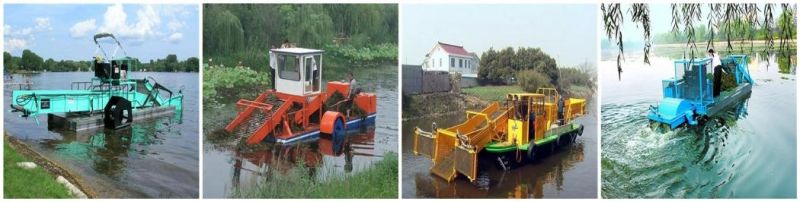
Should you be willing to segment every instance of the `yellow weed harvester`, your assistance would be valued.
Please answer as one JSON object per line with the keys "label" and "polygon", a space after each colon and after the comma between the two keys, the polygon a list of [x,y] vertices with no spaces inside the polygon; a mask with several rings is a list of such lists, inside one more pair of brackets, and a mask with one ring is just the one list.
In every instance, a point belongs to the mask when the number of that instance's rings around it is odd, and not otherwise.
{"label": "yellow weed harvester", "polygon": [[460,124],[447,128],[437,128],[434,122],[431,132],[421,130],[418,126],[414,131],[414,154],[429,156],[433,161],[431,172],[449,181],[453,180],[458,173],[463,174],[473,182],[477,177],[478,157],[481,152],[486,152],[497,157],[500,166],[507,169],[512,162],[521,163],[525,160],[531,161],[536,159],[538,151],[554,151],[558,147],[572,143],[583,131],[583,125],[571,122],[576,118],[585,114],[586,108],[586,99],[562,98],[554,88],[540,88],[534,93],[507,93],[505,106],[501,108],[499,102],[494,102],[479,112],[471,111],[466,112],[466,120]]}

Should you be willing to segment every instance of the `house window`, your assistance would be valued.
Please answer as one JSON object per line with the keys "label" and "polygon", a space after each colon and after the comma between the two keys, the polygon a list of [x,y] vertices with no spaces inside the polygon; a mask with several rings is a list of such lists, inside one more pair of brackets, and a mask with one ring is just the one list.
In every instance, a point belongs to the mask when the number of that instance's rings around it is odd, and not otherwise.
{"label": "house window", "polygon": [[455,58],[450,58],[450,67],[455,67]]}
{"label": "house window", "polygon": [[443,59],[439,58],[439,67],[442,67],[442,60]]}
{"label": "house window", "polygon": [[459,59],[459,68],[463,67],[463,59]]}

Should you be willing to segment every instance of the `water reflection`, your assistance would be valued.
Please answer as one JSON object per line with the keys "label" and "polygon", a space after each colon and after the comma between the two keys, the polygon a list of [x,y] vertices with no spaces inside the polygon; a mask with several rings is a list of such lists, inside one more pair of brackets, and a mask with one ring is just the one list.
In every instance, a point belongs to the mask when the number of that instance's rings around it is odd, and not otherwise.
{"label": "water reflection", "polygon": [[[295,144],[263,144],[252,147],[239,147],[235,149],[232,166],[233,170],[231,184],[236,189],[253,185],[248,182],[242,182],[242,179],[249,179],[247,175],[259,176],[260,181],[270,181],[270,176],[285,175],[293,168],[304,167],[310,180],[326,176],[318,176],[318,170],[326,169],[325,162],[327,156],[335,159],[344,159],[344,164],[341,169],[346,173],[354,172],[354,157],[381,157],[375,154],[375,127],[371,126],[363,128],[349,131],[342,137],[322,135],[319,139]],[[242,177],[243,172],[249,173]]]}
{"label": "water reflection", "polygon": [[536,163],[548,164],[546,165],[527,165],[505,172],[498,168],[492,159],[488,156],[482,156],[481,163],[477,179],[472,183],[466,180],[455,180],[451,183],[436,177],[431,177],[429,173],[419,172],[415,174],[416,194],[421,197],[444,198],[544,198],[547,185],[553,185],[555,189],[560,191],[564,189],[566,172],[584,160],[584,142],[580,142],[561,148],[549,157],[556,160],[545,159]]}
{"label": "water reflection", "polygon": [[55,127],[48,127],[48,130],[61,135],[61,139],[44,139],[40,141],[40,145],[45,149],[52,150],[55,154],[65,158],[81,161],[83,163],[91,163],[91,167],[97,172],[118,180],[126,171],[128,162],[124,158],[133,158],[137,156],[154,155],[158,153],[147,148],[151,145],[163,145],[166,138],[165,136],[176,135],[180,135],[180,131],[169,125],[181,123],[182,115],[176,112],[175,116],[156,119],[143,122],[138,122],[128,127],[116,130],[101,128],[94,130],[75,132],[67,129]]}

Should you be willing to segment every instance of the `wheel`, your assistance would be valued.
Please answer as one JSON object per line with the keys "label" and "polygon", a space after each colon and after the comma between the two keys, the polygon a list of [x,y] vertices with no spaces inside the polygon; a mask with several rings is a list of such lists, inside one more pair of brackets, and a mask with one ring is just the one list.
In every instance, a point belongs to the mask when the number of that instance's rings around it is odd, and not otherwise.
{"label": "wheel", "polygon": [[337,118],[334,124],[333,133],[331,136],[332,139],[334,144],[334,148],[336,151],[336,153],[340,153],[338,152],[341,151],[345,138],[345,132],[343,120],[339,118]]}
{"label": "wheel", "polygon": [[537,147],[536,146],[534,142],[530,142],[528,147],[527,150],[527,156],[530,161],[534,161],[535,159],[536,151],[535,151]]}
{"label": "wheel", "polygon": [[558,137],[557,137],[555,142],[553,142],[553,145],[557,147],[561,146],[562,142],[561,143],[561,138],[564,136],[560,136]]}
{"label": "wheel", "polygon": [[132,107],[130,101],[124,98],[116,96],[112,96],[109,100],[104,109],[104,124],[106,128],[114,129],[118,129],[123,128],[129,126],[133,121]]}

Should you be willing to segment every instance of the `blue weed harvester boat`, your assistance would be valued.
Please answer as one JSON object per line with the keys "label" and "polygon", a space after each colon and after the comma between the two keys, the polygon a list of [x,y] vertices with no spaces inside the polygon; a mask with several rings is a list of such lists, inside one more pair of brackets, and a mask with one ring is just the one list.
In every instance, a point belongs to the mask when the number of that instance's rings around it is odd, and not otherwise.
{"label": "blue weed harvester boat", "polygon": [[713,97],[713,67],[711,67],[711,58],[697,59],[683,59],[674,61],[675,77],[662,81],[664,99],[656,106],[651,106],[647,118],[653,122],[665,124],[674,129],[684,124],[693,125],[698,125],[698,121],[714,115],[729,106],[733,106],[749,94],[754,83],[747,68],[748,62],[747,55],[731,55],[720,60],[728,74],[733,74],[737,87],[724,90],[717,96]]}

